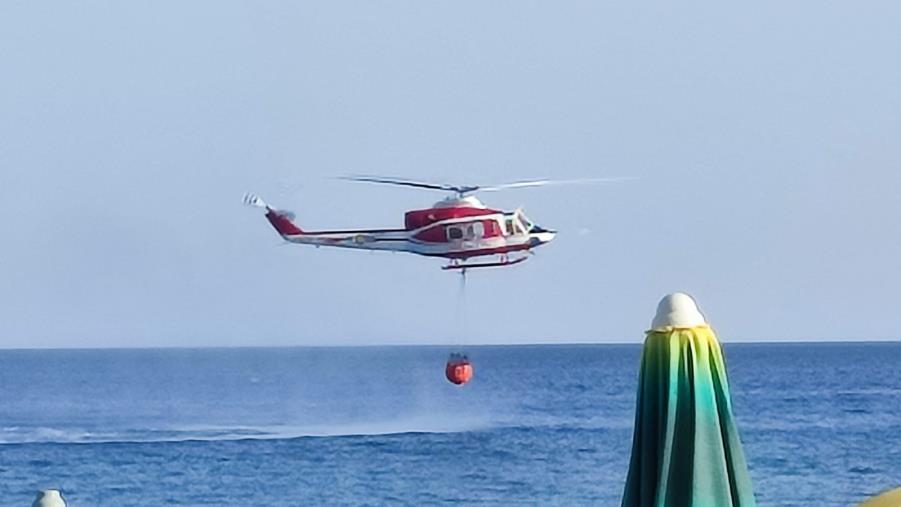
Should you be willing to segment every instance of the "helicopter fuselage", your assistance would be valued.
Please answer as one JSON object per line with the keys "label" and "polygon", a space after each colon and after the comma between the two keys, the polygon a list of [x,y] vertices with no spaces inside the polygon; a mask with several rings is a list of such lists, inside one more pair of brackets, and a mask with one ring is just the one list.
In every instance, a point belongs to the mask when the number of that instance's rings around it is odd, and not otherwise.
{"label": "helicopter fuselage", "polygon": [[266,217],[279,234],[288,242],[309,245],[384,251],[407,252],[427,256],[447,258],[457,262],[476,257],[499,255],[505,264],[508,254],[528,251],[551,241],[557,233],[542,228],[531,222],[521,210],[509,212],[488,208],[473,196],[441,200],[430,208],[410,211],[405,214],[405,227],[401,229],[381,229],[306,231],[295,225],[290,215],[266,206]]}

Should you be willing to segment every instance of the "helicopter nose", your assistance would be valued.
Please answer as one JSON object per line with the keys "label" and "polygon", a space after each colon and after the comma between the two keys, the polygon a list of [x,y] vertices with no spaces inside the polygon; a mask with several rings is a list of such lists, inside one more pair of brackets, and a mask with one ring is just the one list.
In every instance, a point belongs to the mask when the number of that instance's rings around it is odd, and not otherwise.
{"label": "helicopter nose", "polygon": [[545,229],[535,225],[531,231],[531,240],[532,246],[536,246],[544,244],[549,242],[555,238],[556,231]]}

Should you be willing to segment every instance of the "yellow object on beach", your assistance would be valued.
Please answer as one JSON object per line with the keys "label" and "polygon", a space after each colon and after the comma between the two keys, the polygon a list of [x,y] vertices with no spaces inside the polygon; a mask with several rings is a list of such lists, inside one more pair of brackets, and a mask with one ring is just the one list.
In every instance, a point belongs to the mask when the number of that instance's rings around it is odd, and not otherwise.
{"label": "yellow object on beach", "polygon": [[899,487],[876,496],[869,499],[860,504],[859,507],[901,507],[901,487]]}

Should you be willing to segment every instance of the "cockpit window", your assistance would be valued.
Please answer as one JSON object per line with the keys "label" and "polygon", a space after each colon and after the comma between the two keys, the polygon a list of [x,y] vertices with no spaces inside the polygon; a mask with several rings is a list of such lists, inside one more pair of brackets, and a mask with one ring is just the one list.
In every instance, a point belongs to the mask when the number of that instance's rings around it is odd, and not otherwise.
{"label": "cockpit window", "polygon": [[533,225],[527,217],[522,212],[518,212],[517,215],[525,231],[530,231]]}
{"label": "cockpit window", "polygon": [[458,227],[447,227],[447,233],[448,239],[453,240],[458,240],[463,238],[463,230]]}
{"label": "cockpit window", "polygon": [[532,230],[534,224],[520,211],[511,214],[505,215],[505,229],[506,235],[525,234]]}

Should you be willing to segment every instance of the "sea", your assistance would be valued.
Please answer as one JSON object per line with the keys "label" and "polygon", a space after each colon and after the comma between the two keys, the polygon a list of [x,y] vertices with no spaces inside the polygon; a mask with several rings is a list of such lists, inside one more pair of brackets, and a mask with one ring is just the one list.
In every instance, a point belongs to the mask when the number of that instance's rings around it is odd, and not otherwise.
{"label": "sea", "polygon": [[[636,345],[468,346],[476,374],[469,384],[455,387],[443,377],[449,347],[245,348],[200,349],[0,350],[0,506],[28,507],[39,489],[60,488],[70,507],[131,506],[467,505],[619,505],[629,462],[641,346]],[[877,492],[901,485],[901,343],[724,344],[735,412],[758,502],[761,506],[850,506]]]}

